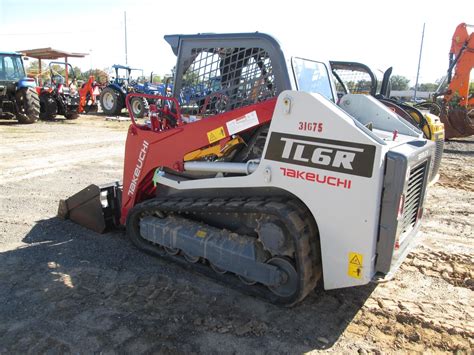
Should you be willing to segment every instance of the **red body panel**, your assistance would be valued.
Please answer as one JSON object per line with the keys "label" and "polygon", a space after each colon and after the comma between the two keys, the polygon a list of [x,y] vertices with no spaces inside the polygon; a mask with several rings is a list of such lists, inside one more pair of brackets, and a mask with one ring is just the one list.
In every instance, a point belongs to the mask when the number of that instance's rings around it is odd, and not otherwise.
{"label": "red body panel", "polygon": [[49,93],[51,93],[53,90],[53,88],[49,87],[38,87],[38,85],[35,89],[38,94],[39,95],[44,92]]}
{"label": "red body panel", "polygon": [[[138,203],[155,195],[155,189],[152,180],[156,168],[165,167],[177,171],[183,171],[183,158],[185,154],[210,145],[208,133],[222,127],[224,135],[220,137],[218,141],[226,140],[230,136],[226,126],[227,122],[241,117],[250,112],[255,111],[260,125],[270,121],[276,104],[276,98],[267,101],[210,117],[188,124],[183,124],[171,129],[155,132],[148,127],[137,125],[133,119],[128,131],[125,150],[121,220],[124,225],[129,210]],[[255,129],[255,126],[248,129]]]}

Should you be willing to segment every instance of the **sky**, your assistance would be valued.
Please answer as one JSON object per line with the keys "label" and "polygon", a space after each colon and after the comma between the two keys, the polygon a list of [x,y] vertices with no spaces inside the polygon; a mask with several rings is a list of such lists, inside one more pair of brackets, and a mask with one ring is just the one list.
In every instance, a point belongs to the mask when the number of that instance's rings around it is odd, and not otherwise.
{"label": "sky", "polygon": [[414,85],[416,77],[423,25],[426,23],[419,82],[424,83],[433,82],[445,75],[448,65],[448,55],[452,36],[457,25],[463,22],[474,24],[474,7],[474,0],[457,0],[449,2],[414,0],[359,0],[313,1],[309,0],[275,1],[239,0],[235,1],[183,0],[165,1],[131,0],[40,0],[0,0],[0,50],[11,51],[49,47],[72,52],[89,53],[83,59],[69,59],[72,64],[86,70],[93,68],[103,69],[115,64],[125,64],[124,15],[126,10],[127,23],[128,64],[133,67],[143,68],[147,74],[152,71],[161,75],[170,73],[176,59],[169,46],[163,39],[164,34],[177,34],[249,32],[259,31],[270,34],[278,40],[286,53],[316,60],[336,60],[359,61],[381,71],[393,66],[393,75],[404,75]]}

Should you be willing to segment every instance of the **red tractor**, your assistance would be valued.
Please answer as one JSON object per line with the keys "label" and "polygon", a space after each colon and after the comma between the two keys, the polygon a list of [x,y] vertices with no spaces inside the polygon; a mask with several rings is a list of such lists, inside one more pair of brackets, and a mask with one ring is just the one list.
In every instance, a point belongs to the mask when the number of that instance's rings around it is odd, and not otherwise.
{"label": "red tractor", "polygon": [[[48,120],[53,119],[58,115],[62,115],[67,119],[77,119],[79,116],[78,108],[79,104],[79,94],[75,85],[76,80],[73,68],[70,64],[63,62],[52,62],[49,64],[50,76],[50,82],[42,87],[38,87],[37,90],[40,97],[40,118]],[[67,81],[61,73],[56,70],[58,65],[63,66],[68,73],[73,79],[71,82]]]}
{"label": "red tractor", "polygon": [[[79,88],[77,86],[77,82],[74,70],[69,63],[61,62],[52,62],[49,64],[50,72],[50,84],[36,88],[40,98],[40,119],[53,119],[58,115],[62,115],[67,119],[77,119],[80,113],[97,112],[98,108],[97,103],[97,98],[100,93],[98,84],[95,80],[95,76],[90,76],[88,81]],[[58,65],[64,66],[64,70],[68,73],[68,77],[72,77],[71,81],[65,79],[61,72],[58,71]]]}

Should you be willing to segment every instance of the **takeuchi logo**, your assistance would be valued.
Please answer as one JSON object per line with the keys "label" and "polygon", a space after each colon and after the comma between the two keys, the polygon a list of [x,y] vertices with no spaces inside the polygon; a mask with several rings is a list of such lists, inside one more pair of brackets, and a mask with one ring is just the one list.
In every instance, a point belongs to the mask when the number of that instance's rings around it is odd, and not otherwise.
{"label": "takeuchi logo", "polygon": [[134,170],[133,176],[128,191],[128,196],[133,196],[135,192],[141,172],[143,167],[144,161],[148,152],[149,144],[147,141],[143,141],[143,144],[138,156],[138,158],[136,166]]}

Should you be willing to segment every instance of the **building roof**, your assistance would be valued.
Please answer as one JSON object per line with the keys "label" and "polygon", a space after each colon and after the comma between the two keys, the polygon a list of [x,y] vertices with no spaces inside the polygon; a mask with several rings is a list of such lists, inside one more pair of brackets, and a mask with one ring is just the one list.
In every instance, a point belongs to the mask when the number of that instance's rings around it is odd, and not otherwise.
{"label": "building roof", "polygon": [[10,52],[0,51],[0,55],[9,55],[20,56],[23,54],[16,52]]}
{"label": "building roof", "polygon": [[46,48],[32,49],[22,50],[17,51],[26,56],[37,59],[46,59],[51,60],[66,57],[76,57],[80,58],[85,57],[88,53],[80,53],[68,52],[51,48],[52,47]]}

